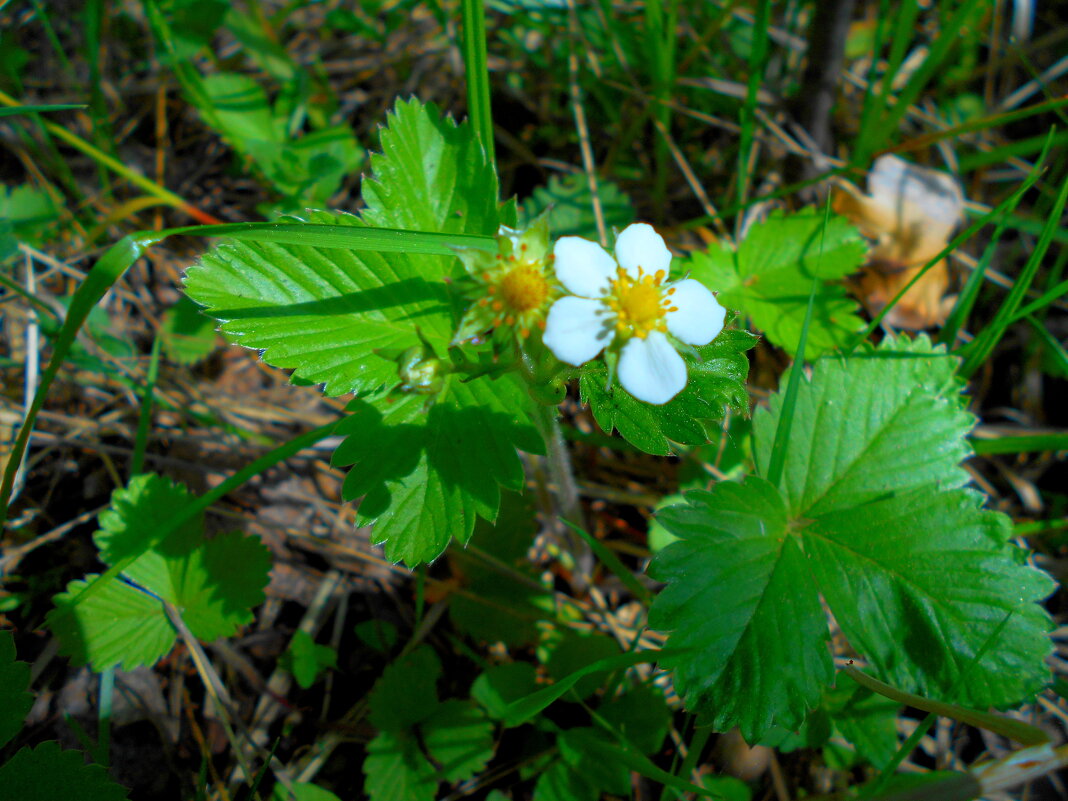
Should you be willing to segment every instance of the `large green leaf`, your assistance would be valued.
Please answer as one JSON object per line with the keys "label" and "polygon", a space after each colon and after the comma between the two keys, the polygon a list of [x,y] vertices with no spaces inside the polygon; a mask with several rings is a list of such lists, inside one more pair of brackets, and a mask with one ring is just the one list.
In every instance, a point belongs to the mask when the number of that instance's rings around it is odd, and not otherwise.
{"label": "large green leaf", "polygon": [[494,381],[484,377],[465,383],[450,378],[444,393],[428,410],[426,396],[410,394],[396,400],[354,401],[350,406],[351,415],[338,425],[337,432],[348,436],[334,452],[335,465],[354,465],[345,479],[343,493],[346,500],[364,496],[357,513],[361,524],[374,524],[373,543],[385,543],[386,557],[410,566],[436,558],[454,537],[464,544],[469,540],[478,516],[492,521],[498,513],[501,487],[521,491],[524,473],[515,448],[540,453],[544,446],[523,411],[532,402],[511,375]]}
{"label": "large green leaf", "polygon": [[60,799],[78,799],[82,801],[122,801],[127,798],[127,790],[111,780],[106,770],[98,765],[86,765],[82,752],[61,749],[57,742],[47,741],[33,748],[23,748],[0,768],[0,798],[22,801],[56,801]]}
{"label": "large green leaf", "polygon": [[697,358],[683,353],[689,375],[687,387],[665,405],[656,406],[636,400],[616,381],[608,387],[608,371],[602,359],[588,362],[580,372],[580,388],[582,400],[588,403],[599,426],[606,432],[616,429],[625,439],[648,453],[669,454],[674,444],[701,445],[710,440],[709,424],[722,419],[728,409],[747,411],[748,397],[744,386],[749,367],[745,352],[756,344],[757,338],[745,331],[728,328],[707,345],[696,349]]}
{"label": "large green leaf", "polygon": [[[186,273],[185,291],[223,323],[222,331],[243,346],[261,349],[264,362],[293,370],[300,379],[324,384],[327,394],[364,393],[399,383],[395,359],[408,348],[421,344],[419,333],[442,354],[451,339],[460,310],[452,305],[443,278],[462,272],[456,257],[408,253],[354,252],[338,248],[233,242],[214,248]],[[382,153],[372,158],[373,176],[363,184],[366,207],[361,217],[310,211],[309,222],[464,234],[495,235],[498,225],[496,177],[468,128],[441,118],[435,107],[414,101],[398,103],[382,135]]]}
{"label": "large green leaf", "polygon": [[[888,682],[919,693],[982,708],[1018,704],[1038,690],[1048,678],[1049,618],[1038,602],[1053,589],[1049,577],[1026,565],[1009,539],[1012,527],[1002,514],[981,509],[982,496],[962,487],[967,477],[958,464],[969,453],[965,437],[973,421],[964,408],[954,372],[957,362],[922,338],[913,342],[892,339],[849,358],[821,359],[799,389],[780,490],[758,477],[686,496],[690,505],[665,509],[660,520],[680,539],[658,555],[651,572],[669,584],[653,604],[652,625],[673,630],[668,645],[692,650],[671,660],[688,703],[711,714],[718,727],[740,726],[747,739],[759,738],[773,723],[795,729],[830,677],[826,625],[817,600],[823,596],[851,645]],[[754,417],[754,450],[759,471],[767,468],[783,402],[778,394]]]}
{"label": "large green leaf", "polygon": [[435,769],[421,751],[415,735],[404,731],[382,731],[367,745],[367,754],[362,767],[365,777],[365,792],[372,801],[434,801],[439,782]]}
{"label": "large green leaf", "polygon": [[721,732],[737,725],[752,742],[774,723],[793,729],[800,725],[807,709],[815,706],[834,673],[827,645],[829,628],[799,542],[788,533],[788,513],[776,488],[757,476],[750,476],[744,483],[720,482],[711,492],[697,491],[686,494],[689,504],[665,508],[659,521],[681,540],[665,548],[655,559],[652,574],[669,585],[658,595],[651,610],[650,626],[672,630],[669,647],[689,650],[662,663],[674,669],[675,686],[691,708],[709,709],[714,724]]}
{"label": "large green leaf", "polygon": [[[177,636],[159,600],[173,604],[193,634],[206,642],[233,634],[237,627],[252,620],[251,608],[262,602],[271,562],[269,551],[256,540],[234,531],[205,540],[201,516],[172,532],[162,543],[144,552],[122,573],[126,581],[112,581],[86,599],[74,600],[89,581],[72,581],[66,592],[55,596],[56,607],[49,616],[50,624],[60,641],[62,651],[79,663],[90,662],[97,671],[120,664],[126,669],[155,662],[169,650]],[[189,505],[194,497],[184,486],[172,483],[154,473],[135,476],[127,487],[114,491],[110,508],[100,515],[101,528],[94,536],[102,561],[110,565],[139,550],[151,539],[157,527]]]}
{"label": "large green leaf", "polygon": [[818,280],[805,356],[810,358],[850,342],[853,334],[863,328],[856,302],[848,297],[843,286],[833,282],[861,268],[866,254],[866,247],[858,231],[842,217],[832,216],[826,219],[821,211],[809,208],[790,215],[776,213],[753,227],[735,251],[725,245],[715,245],[706,252],[694,254],[688,265],[693,276],[718,293],[719,302],[726,307],[743,311],[772,342],[792,353],[796,351],[814,278]]}

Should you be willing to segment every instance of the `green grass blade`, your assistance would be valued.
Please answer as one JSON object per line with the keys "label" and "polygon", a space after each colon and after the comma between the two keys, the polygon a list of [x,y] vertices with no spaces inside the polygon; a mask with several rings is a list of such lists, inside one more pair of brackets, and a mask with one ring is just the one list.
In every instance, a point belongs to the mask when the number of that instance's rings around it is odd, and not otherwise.
{"label": "green grass blade", "polygon": [[992,439],[980,439],[974,438],[970,440],[973,450],[978,455],[1068,451],[1068,432],[1053,432],[1041,434],[997,437]]}
{"label": "green grass blade", "polygon": [[474,129],[483,144],[488,163],[495,164],[495,152],[488,69],[484,0],[462,0],[462,45],[467,85],[468,111]]}
{"label": "green grass blade", "polygon": [[0,109],[0,118],[18,115],[28,115],[32,114],[81,109],[87,108],[87,104],[46,104],[42,105],[25,105],[13,108],[4,108]]}
{"label": "green grass blade", "polygon": [[739,149],[737,171],[737,197],[739,206],[744,206],[748,191],[749,177],[749,163],[753,143],[756,120],[755,112],[758,92],[762,86],[768,50],[768,37],[767,32],[770,16],[770,0],[760,0],[755,13],[752,43],[749,55],[747,92],[745,102],[741,109]]}
{"label": "green grass blade", "polygon": [[1063,183],[1038,241],[1035,246],[1008,296],[999,308],[994,320],[973,341],[967,349],[965,359],[960,369],[960,374],[966,378],[971,376],[989,356],[1006,331],[1012,323],[1021,303],[1032,283],[1052,241],[1055,232],[1059,226],[1068,196],[1068,178]]}
{"label": "green grass blade", "polygon": [[969,276],[952,309],[939,335],[939,342],[949,347],[953,346],[961,329],[968,319],[977,300],[986,273],[1007,223],[1007,214],[1001,214],[993,235],[975,268]]}
{"label": "green grass blade", "polygon": [[158,333],[153,341],[149,366],[147,373],[132,457],[129,470],[130,477],[136,476],[142,471],[152,419],[152,410],[155,388],[158,378],[162,342],[162,338]]}

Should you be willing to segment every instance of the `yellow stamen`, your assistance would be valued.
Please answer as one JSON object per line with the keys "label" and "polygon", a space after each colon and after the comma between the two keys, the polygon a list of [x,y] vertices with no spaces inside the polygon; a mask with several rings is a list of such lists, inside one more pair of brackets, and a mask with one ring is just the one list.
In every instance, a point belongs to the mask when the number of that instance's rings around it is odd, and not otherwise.
{"label": "yellow stamen", "polygon": [[537,266],[526,263],[522,263],[507,273],[499,285],[503,301],[513,311],[520,314],[540,308],[545,302],[549,293],[549,285],[541,269]]}
{"label": "yellow stamen", "polygon": [[660,269],[653,275],[645,275],[639,266],[637,279],[631,277],[621,266],[617,270],[615,279],[611,282],[609,295],[605,300],[607,306],[617,313],[616,327],[620,334],[631,334],[643,339],[653,330],[666,331],[666,313],[677,311],[677,307],[670,306],[666,296],[674,293],[674,287],[666,290],[661,286],[667,273]]}

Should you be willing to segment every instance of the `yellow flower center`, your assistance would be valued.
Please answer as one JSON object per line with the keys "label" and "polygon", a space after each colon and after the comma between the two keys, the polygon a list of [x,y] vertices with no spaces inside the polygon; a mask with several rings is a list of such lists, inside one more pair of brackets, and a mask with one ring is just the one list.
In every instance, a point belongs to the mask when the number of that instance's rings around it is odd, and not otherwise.
{"label": "yellow flower center", "polygon": [[549,285],[542,270],[538,266],[528,263],[520,263],[505,275],[499,286],[501,300],[513,311],[519,314],[539,308],[545,303],[549,293]]}
{"label": "yellow flower center", "polygon": [[640,266],[638,278],[634,280],[621,266],[617,271],[617,278],[611,282],[607,304],[617,314],[616,325],[617,331],[624,335],[631,334],[644,339],[652,330],[666,332],[666,313],[678,310],[670,302],[669,296],[675,293],[675,288],[664,289],[663,284],[666,274],[662,269],[653,275],[644,275]]}

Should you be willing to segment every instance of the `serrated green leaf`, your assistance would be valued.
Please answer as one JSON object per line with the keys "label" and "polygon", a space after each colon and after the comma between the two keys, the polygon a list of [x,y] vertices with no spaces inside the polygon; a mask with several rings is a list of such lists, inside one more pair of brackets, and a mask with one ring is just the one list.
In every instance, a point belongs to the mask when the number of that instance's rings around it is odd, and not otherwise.
{"label": "serrated green leaf", "polygon": [[[450,341],[461,310],[448,296],[443,278],[463,272],[456,257],[398,252],[382,253],[235,241],[212,250],[187,272],[185,291],[223,324],[221,330],[241,345],[260,349],[267,364],[292,369],[299,378],[324,385],[327,394],[366,393],[398,385],[396,358],[406,349],[423,344],[420,335],[442,354]],[[311,211],[307,221],[340,225],[369,226],[443,233],[495,235],[498,223],[496,178],[467,127],[441,118],[433,105],[399,101],[382,136],[383,153],[372,157],[373,177],[364,183],[363,193],[368,205],[360,217]]]}
{"label": "serrated green leaf", "polygon": [[591,727],[577,727],[560,732],[557,739],[557,744],[564,762],[576,773],[598,789],[615,795],[624,795],[630,792],[630,771],[624,763],[608,758],[614,745],[605,732]]}
{"label": "serrated green leaf", "polygon": [[434,801],[437,787],[439,783],[435,769],[422,753],[414,735],[404,732],[382,731],[368,745],[363,767],[366,780],[364,789],[371,801]]}
{"label": "serrated green leaf", "polygon": [[437,766],[441,778],[448,782],[464,781],[472,777],[486,766],[494,754],[493,723],[486,716],[482,709],[472,702],[454,699],[441,703],[430,717],[421,722],[419,727],[426,750]]}
{"label": "serrated green leaf", "polygon": [[[551,208],[549,222],[554,238],[568,235],[597,240],[598,232],[588,180],[585,174],[574,173],[563,177],[552,175],[546,185],[535,188],[531,196],[522,202],[520,209],[520,225],[526,226],[546,210]],[[614,182],[601,178],[598,182],[598,195],[606,229],[610,231],[614,228],[622,229],[634,221],[635,213],[630,200]]]}
{"label": "serrated green leaf", "polygon": [[601,797],[601,790],[585,776],[575,771],[561,759],[553,763],[540,774],[534,790],[534,801],[598,801]]}
{"label": "serrated green leaf", "polygon": [[32,749],[24,747],[0,768],[0,797],[14,801],[56,801],[60,799],[78,799],[82,801],[121,801],[127,798],[127,790],[112,781],[104,768],[97,765],[86,765],[82,752],[61,749],[58,743],[49,740]]}
{"label": "serrated green leaf", "polygon": [[199,308],[188,298],[183,296],[164,315],[160,331],[163,343],[163,350],[168,359],[179,364],[191,365],[207,357],[215,348],[218,340],[214,330],[214,323],[212,319],[201,313]]}
{"label": "serrated green leaf", "polygon": [[441,672],[441,664],[433,649],[428,646],[419,646],[410,653],[388,666],[375,684],[369,699],[369,719],[376,728],[383,731],[400,731],[409,729],[432,714],[438,706],[436,684]]}
{"label": "serrated green leaf", "polygon": [[[827,358],[815,363],[811,379],[801,381],[781,492],[759,477],[688,496],[691,506],[666,509],[661,520],[682,540],[661,552],[651,571],[670,583],[653,604],[651,623],[658,628],[674,629],[668,647],[691,647],[693,652],[676,658],[677,685],[693,706],[710,708],[718,727],[740,726],[750,742],[776,723],[794,730],[827,681],[826,624],[817,600],[822,594],[851,645],[893,685],[981,708],[1017,704],[1039,689],[1047,678],[1049,616],[1037,603],[1053,588],[1049,577],[1027,566],[1009,541],[1011,526],[1003,515],[981,509],[982,496],[961,486],[968,479],[960,467],[972,418],[964,411],[953,360],[922,337],[914,341],[889,339],[850,358]],[[783,400],[777,394],[754,418],[754,450],[759,470],[767,467]],[[772,594],[773,583],[760,584],[771,553],[792,554],[789,564],[777,555],[775,567],[793,575],[789,593]],[[776,614],[764,622],[754,614],[707,616],[707,610],[761,609],[766,600],[776,606]],[[744,625],[746,634],[776,641],[748,652],[738,632]],[[799,684],[789,697],[763,691],[769,676],[779,685]],[[807,633],[785,653],[782,646],[803,625],[794,619],[802,617]],[[731,679],[730,667],[737,663],[751,671]]]}
{"label": "serrated green leaf", "polygon": [[[98,671],[121,663],[125,669],[152,663],[168,651],[176,636],[158,599],[174,605],[193,634],[206,642],[232,635],[237,627],[252,620],[251,608],[262,602],[271,562],[269,551],[257,540],[233,531],[208,540],[203,537],[202,518],[198,516],[171,534],[162,543],[143,552],[122,574],[137,586],[114,580],[88,599],[69,606],[87,582],[73,582],[55,600],[57,607],[48,618],[61,642],[61,650],[80,663],[90,662]],[[158,526],[183,510],[194,498],[183,485],[175,484],[155,474],[141,474],[113,493],[111,507],[100,515],[101,528],[93,535],[103,562],[113,564],[133,553],[140,553]]]}
{"label": "serrated green leaf", "polygon": [[827,693],[828,705],[834,727],[855,748],[858,755],[880,770],[890,763],[898,749],[897,718],[902,706],[865,688],[845,684]]}
{"label": "serrated green leaf", "polygon": [[340,466],[353,465],[345,479],[342,493],[347,500],[363,497],[357,512],[360,525],[373,524],[372,542],[385,544],[385,557],[411,566],[437,558],[453,538],[467,544],[478,517],[493,521],[498,514],[501,488],[520,491],[524,476],[516,449],[537,453],[543,450],[542,442],[522,411],[532,403],[512,375],[496,380],[481,378],[465,383],[451,378],[443,396],[427,410],[427,396],[415,394],[373,403],[358,400],[349,405],[350,416],[339,423],[336,432],[347,437],[334,452],[333,463]]}
{"label": "serrated green leaf", "polygon": [[827,623],[799,543],[788,534],[788,513],[775,487],[755,475],[741,483],[721,482],[712,490],[687,493],[688,505],[671,507],[660,513],[661,522],[680,539],[659,553],[650,569],[651,575],[669,585],[657,596],[649,614],[651,627],[672,631],[669,647],[691,650],[661,663],[674,668],[674,685],[692,709],[708,709],[717,731],[739,726],[747,740],[754,743],[774,722],[793,730],[803,722],[806,710],[815,706],[833,674]]}
{"label": "serrated green leaf", "polygon": [[821,279],[815,298],[806,354],[808,359],[851,342],[853,334],[863,328],[857,303],[848,297],[844,287],[833,282],[860,269],[868,251],[858,231],[842,217],[832,216],[825,221],[824,212],[810,208],[790,215],[776,213],[752,228],[734,253],[727,245],[712,246],[707,252],[694,254],[688,265],[692,275],[718,294],[718,301],[726,307],[743,311],[770,340],[792,354],[797,346],[814,277]]}
{"label": "serrated green leaf", "polygon": [[0,631],[0,747],[4,746],[22,729],[25,718],[33,705],[33,697],[28,691],[30,684],[30,668],[28,664],[16,660],[16,651],[12,633],[8,631]]}
{"label": "serrated green leaf", "polygon": [[745,412],[749,406],[745,385],[749,365],[745,352],[756,344],[758,338],[745,331],[727,328],[708,345],[696,349],[699,359],[683,352],[689,376],[687,387],[668,403],[656,406],[636,400],[617,381],[609,388],[607,368],[602,360],[589,361],[580,372],[581,399],[588,404],[599,426],[606,432],[616,429],[625,439],[646,452],[660,455],[671,453],[673,443],[688,445],[704,444],[710,437],[708,425],[722,418],[729,408]]}

